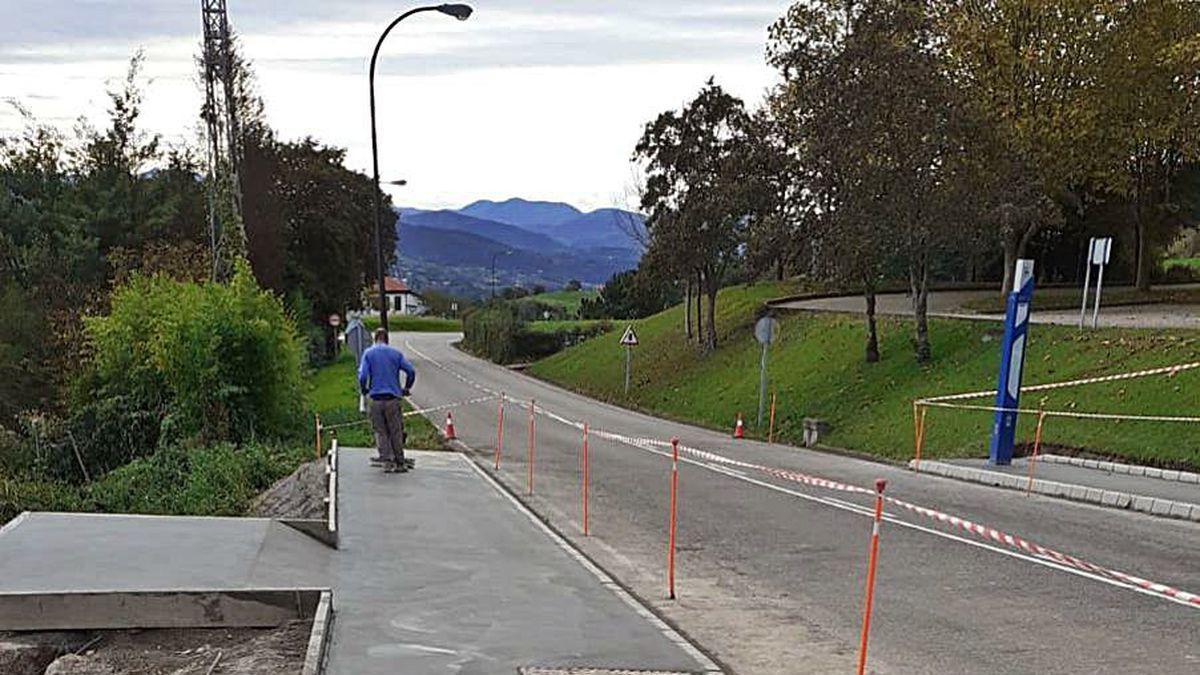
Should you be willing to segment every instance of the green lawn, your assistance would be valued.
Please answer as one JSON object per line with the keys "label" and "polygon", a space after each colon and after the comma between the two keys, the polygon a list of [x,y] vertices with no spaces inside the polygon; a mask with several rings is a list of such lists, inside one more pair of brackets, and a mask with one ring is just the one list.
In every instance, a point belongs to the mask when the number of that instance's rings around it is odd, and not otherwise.
{"label": "green lawn", "polygon": [[561,290],[530,296],[533,300],[552,305],[561,306],[571,316],[577,316],[584,298],[593,299],[599,295],[599,291],[591,290],[570,291]]}
{"label": "green lawn", "polygon": [[[389,330],[404,332],[459,332],[463,329],[460,320],[434,317],[399,316],[389,316]],[[378,314],[369,314],[362,318],[364,326],[369,330],[374,330],[380,326]]]}
{"label": "green lawn", "polygon": [[[1000,326],[988,322],[931,320],[934,362],[919,368],[911,357],[911,322],[896,317],[880,320],[882,362],[873,365],[862,362],[864,332],[859,316],[806,314],[783,316],[781,338],[770,353],[771,386],[778,394],[777,434],[784,442],[799,444],[803,417],[819,417],[832,423],[828,444],[902,460],[912,456],[912,400],[921,397],[995,387]],[[683,337],[682,310],[678,307],[636,323],[641,345],[634,350],[633,390],[627,399],[622,392],[622,349],[606,334],[531,365],[530,373],[605,400],[720,429],[731,429],[737,411],[745,414],[750,435],[766,436],[753,420],[757,404],[759,348],[752,335],[754,314],[764,300],[787,293],[782,287],[766,284],[723,290],[718,307],[719,350],[703,359]],[[1069,327],[1036,325],[1031,331],[1025,385],[1200,360],[1200,332],[1115,329],[1081,332]],[[1045,443],[1171,466],[1200,467],[1200,425],[1050,419],[1044,430]],[[1024,407],[1052,409],[1199,416],[1200,371],[1189,371],[1175,376],[1059,390],[1046,397],[1025,396]],[[991,413],[935,409],[929,413],[926,456],[986,456]],[[1032,436],[1032,421],[1022,423],[1018,438]]]}
{"label": "green lawn", "polygon": [[1164,261],[1163,265],[1166,270],[1172,267],[1185,267],[1200,272],[1200,258],[1172,258]]}
{"label": "green lawn", "polygon": [[[365,420],[365,416],[358,412],[358,388],[353,355],[348,351],[344,351],[335,362],[316,371],[311,381],[310,403],[320,415],[323,426],[328,426]],[[413,415],[405,418],[408,437],[407,446],[415,449],[438,450],[444,449],[444,444],[436,427],[422,415]],[[374,441],[368,425],[360,424],[336,430],[340,445],[350,447],[374,447]],[[406,410],[412,410],[411,405],[405,400],[404,405]],[[324,443],[328,448],[329,438],[322,438]]]}

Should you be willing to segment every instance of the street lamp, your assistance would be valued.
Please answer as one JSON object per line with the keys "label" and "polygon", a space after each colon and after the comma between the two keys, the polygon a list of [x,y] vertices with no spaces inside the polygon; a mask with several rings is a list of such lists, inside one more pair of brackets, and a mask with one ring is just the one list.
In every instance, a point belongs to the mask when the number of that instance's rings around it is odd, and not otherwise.
{"label": "street lamp", "polygon": [[380,180],[376,123],[375,74],[377,59],[384,40],[396,25],[413,14],[432,11],[439,12],[463,21],[469,18],[473,8],[464,4],[443,4],[441,5],[419,7],[405,12],[390,23],[380,36],[374,49],[370,63],[369,78],[371,131],[375,196],[374,204],[375,237],[378,279],[379,307],[381,327],[387,331],[388,325],[384,262],[385,258],[382,243],[382,222],[380,212],[382,208],[382,192]]}
{"label": "street lamp", "polygon": [[[494,252],[492,256],[491,265],[491,296],[494,300],[496,296],[496,284],[497,280],[496,273],[496,260],[500,253]],[[502,255],[509,255],[513,252],[507,249]]]}

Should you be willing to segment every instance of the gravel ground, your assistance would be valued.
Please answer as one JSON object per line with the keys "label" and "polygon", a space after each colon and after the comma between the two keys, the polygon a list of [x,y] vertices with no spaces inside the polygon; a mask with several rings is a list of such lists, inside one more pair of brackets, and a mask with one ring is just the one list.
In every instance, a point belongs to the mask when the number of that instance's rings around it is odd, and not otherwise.
{"label": "gravel ground", "polygon": [[290,475],[278,481],[271,487],[257,497],[251,505],[249,515],[254,517],[277,518],[321,519],[326,517],[326,506],[323,500],[327,497],[328,483],[325,467],[326,459],[312,461],[302,465]]}
{"label": "gravel ground", "polygon": [[[45,659],[27,662],[17,673],[56,675],[205,675],[210,672],[214,675],[293,675],[302,669],[311,624],[306,621],[294,621],[274,629],[169,629],[50,633],[0,634],[0,642],[43,645],[59,654],[47,667]],[[65,642],[63,636],[73,636]]]}

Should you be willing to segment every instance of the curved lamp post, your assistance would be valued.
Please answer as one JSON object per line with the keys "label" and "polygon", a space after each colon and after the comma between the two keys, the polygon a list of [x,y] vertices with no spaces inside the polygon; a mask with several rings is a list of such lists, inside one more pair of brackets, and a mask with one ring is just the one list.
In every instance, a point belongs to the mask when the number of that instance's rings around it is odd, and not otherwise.
{"label": "curved lamp post", "polygon": [[408,17],[418,13],[436,11],[463,21],[469,18],[473,11],[470,6],[463,4],[444,4],[440,5],[419,7],[408,11],[393,20],[382,33],[374,49],[370,63],[369,77],[371,129],[375,198],[374,202],[375,236],[378,279],[379,305],[381,327],[388,330],[387,302],[385,284],[384,254],[381,234],[382,224],[380,211],[382,207],[382,192],[380,183],[377,134],[376,127],[375,78],[376,65],[380,49],[385,39],[395,26]]}

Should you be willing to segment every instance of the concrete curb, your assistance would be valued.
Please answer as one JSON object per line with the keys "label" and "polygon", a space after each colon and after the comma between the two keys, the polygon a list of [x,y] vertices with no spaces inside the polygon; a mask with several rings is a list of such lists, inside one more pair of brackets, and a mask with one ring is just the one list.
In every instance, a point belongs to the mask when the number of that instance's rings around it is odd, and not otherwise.
{"label": "concrete curb", "polygon": [[298,589],[270,589],[131,591],[82,591],[15,593],[0,594],[0,630],[12,631],[83,630],[171,628],[274,627],[291,620],[312,617],[325,589]]}
{"label": "concrete curb", "polygon": [[[1032,492],[1059,498],[1090,503],[1111,508],[1134,510],[1156,516],[1200,522],[1200,505],[1090,487],[1035,478],[1032,485]],[[1026,477],[978,468],[928,460],[916,460],[910,460],[908,466],[911,470],[974,483],[1024,491],[1029,483]]]}
{"label": "concrete curb", "polygon": [[327,494],[325,501],[327,514],[325,519],[277,518],[279,522],[315,539],[335,550],[339,548],[338,517],[338,441],[334,436],[330,453],[326,456]]}
{"label": "concrete curb", "polygon": [[334,613],[331,591],[326,590],[322,592],[313,616],[313,622],[301,675],[316,675],[325,672],[325,667],[330,639],[332,634],[331,630]]}
{"label": "concrete curb", "polygon": [[1164,469],[1124,463],[1050,454],[1038,456],[1038,461],[1069,465],[1120,474],[1125,474],[1185,483],[1200,484],[1200,473]]}

